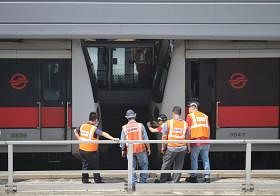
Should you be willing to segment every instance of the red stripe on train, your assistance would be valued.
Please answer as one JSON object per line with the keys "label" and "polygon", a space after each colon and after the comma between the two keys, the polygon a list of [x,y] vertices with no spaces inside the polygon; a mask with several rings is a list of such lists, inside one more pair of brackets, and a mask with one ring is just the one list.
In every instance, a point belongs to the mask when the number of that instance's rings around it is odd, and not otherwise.
{"label": "red stripe on train", "polygon": [[34,107],[0,107],[0,127],[3,128],[36,128],[38,125],[38,108]]}
{"label": "red stripe on train", "polygon": [[[38,117],[38,107],[0,107],[0,128],[36,128],[39,126]],[[46,127],[59,127],[63,128],[64,126],[65,117],[64,111],[64,107],[42,107],[41,110],[41,125],[43,128]],[[69,117],[68,122],[69,127],[71,127],[72,123],[72,110],[70,106],[68,116]]]}
{"label": "red stripe on train", "polygon": [[42,107],[42,127],[64,127],[64,119],[65,121],[64,114],[64,108],[62,107]]}
{"label": "red stripe on train", "polygon": [[218,117],[218,125],[221,127],[279,127],[279,106],[219,106]]}

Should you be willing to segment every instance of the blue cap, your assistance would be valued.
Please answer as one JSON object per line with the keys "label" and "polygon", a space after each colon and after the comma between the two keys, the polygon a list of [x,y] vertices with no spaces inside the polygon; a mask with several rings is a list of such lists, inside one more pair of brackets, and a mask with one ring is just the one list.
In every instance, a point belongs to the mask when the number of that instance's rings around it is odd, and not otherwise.
{"label": "blue cap", "polygon": [[136,113],[131,109],[129,109],[128,111],[127,109],[126,116],[124,116],[128,119],[131,118],[135,118],[136,117]]}

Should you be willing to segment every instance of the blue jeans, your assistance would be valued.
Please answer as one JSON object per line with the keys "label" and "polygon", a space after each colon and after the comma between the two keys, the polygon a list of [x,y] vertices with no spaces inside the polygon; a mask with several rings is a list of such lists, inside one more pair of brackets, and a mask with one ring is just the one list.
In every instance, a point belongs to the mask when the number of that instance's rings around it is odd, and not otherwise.
{"label": "blue jeans", "polygon": [[[205,176],[205,178],[209,178],[210,176],[210,168],[209,155],[209,151],[210,145],[208,144],[209,145],[193,146],[191,148],[191,169],[193,170],[197,170],[198,168],[198,159],[199,155],[200,155],[203,162],[203,166],[205,171],[206,171]],[[192,173],[191,175],[192,177],[196,177],[197,175],[197,173]]]}
{"label": "blue jeans", "polygon": [[[133,171],[136,170],[137,163],[138,161],[138,166],[139,166],[141,170],[148,170],[148,157],[146,152],[142,152],[140,153],[134,153],[133,156]],[[140,183],[146,183],[148,178],[148,173],[140,173]],[[137,182],[137,177],[135,172],[133,175],[133,183]]]}

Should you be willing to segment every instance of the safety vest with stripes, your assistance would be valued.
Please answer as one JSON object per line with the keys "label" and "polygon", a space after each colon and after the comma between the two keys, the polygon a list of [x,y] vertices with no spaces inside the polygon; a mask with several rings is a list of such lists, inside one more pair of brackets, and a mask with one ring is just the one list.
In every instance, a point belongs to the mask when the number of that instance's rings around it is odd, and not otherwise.
{"label": "safety vest with stripes", "polygon": [[[167,121],[168,133],[168,140],[185,140],[186,138],[186,131],[187,125],[186,121],[182,120],[176,120],[172,119]],[[186,146],[186,143],[168,143],[168,146],[171,147],[179,147]]]}
{"label": "safety vest with stripes", "polygon": [[190,139],[203,138],[209,138],[210,132],[208,121],[208,116],[201,112],[197,111],[194,112],[189,114],[188,114],[192,121],[192,123],[190,126]]}
{"label": "safety vest with stripes", "polygon": [[[126,140],[143,140],[142,129],[142,124],[135,121],[129,122],[123,126],[123,130],[126,138]],[[141,143],[143,144],[133,144],[133,153],[140,153],[146,151],[145,144]]]}
{"label": "safety vest with stripes", "polygon": [[[98,140],[98,136],[96,139],[94,136],[95,131],[97,128],[97,127],[91,124],[89,124],[85,123],[87,124],[82,124],[80,128],[80,140],[85,141],[91,141]],[[78,148],[84,151],[97,151],[98,149],[98,144],[90,143],[80,143]]]}

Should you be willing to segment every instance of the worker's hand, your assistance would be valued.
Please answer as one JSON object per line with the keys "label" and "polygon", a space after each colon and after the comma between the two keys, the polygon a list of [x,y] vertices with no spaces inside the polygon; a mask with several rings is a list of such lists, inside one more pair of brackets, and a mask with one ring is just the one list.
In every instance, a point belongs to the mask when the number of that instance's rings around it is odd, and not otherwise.
{"label": "worker's hand", "polygon": [[190,154],[191,152],[191,148],[189,147],[187,147],[187,153]]}
{"label": "worker's hand", "polygon": [[127,151],[122,150],[121,154],[124,159],[127,155]]}
{"label": "worker's hand", "polygon": [[166,148],[161,148],[161,154],[165,154],[166,150]]}
{"label": "worker's hand", "polygon": [[151,122],[147,122],[147,124],[146,124],[148,128],[151,127]]}
{"label": "worker's hand", "polygon": [[147,149],[147,155],[150,156],[151,154],[151,150],[149,149]]}
{"label": "worker's hand", "polygon": [[150,125],[151,125],[152,128],[156,128],[160,126],[158,122],[156,121],[151,121]]}
{"label": "worker's hand", "polygon": [[118,142],[119,140],[119,138],[113,138],[113,142],[114,141]]}

